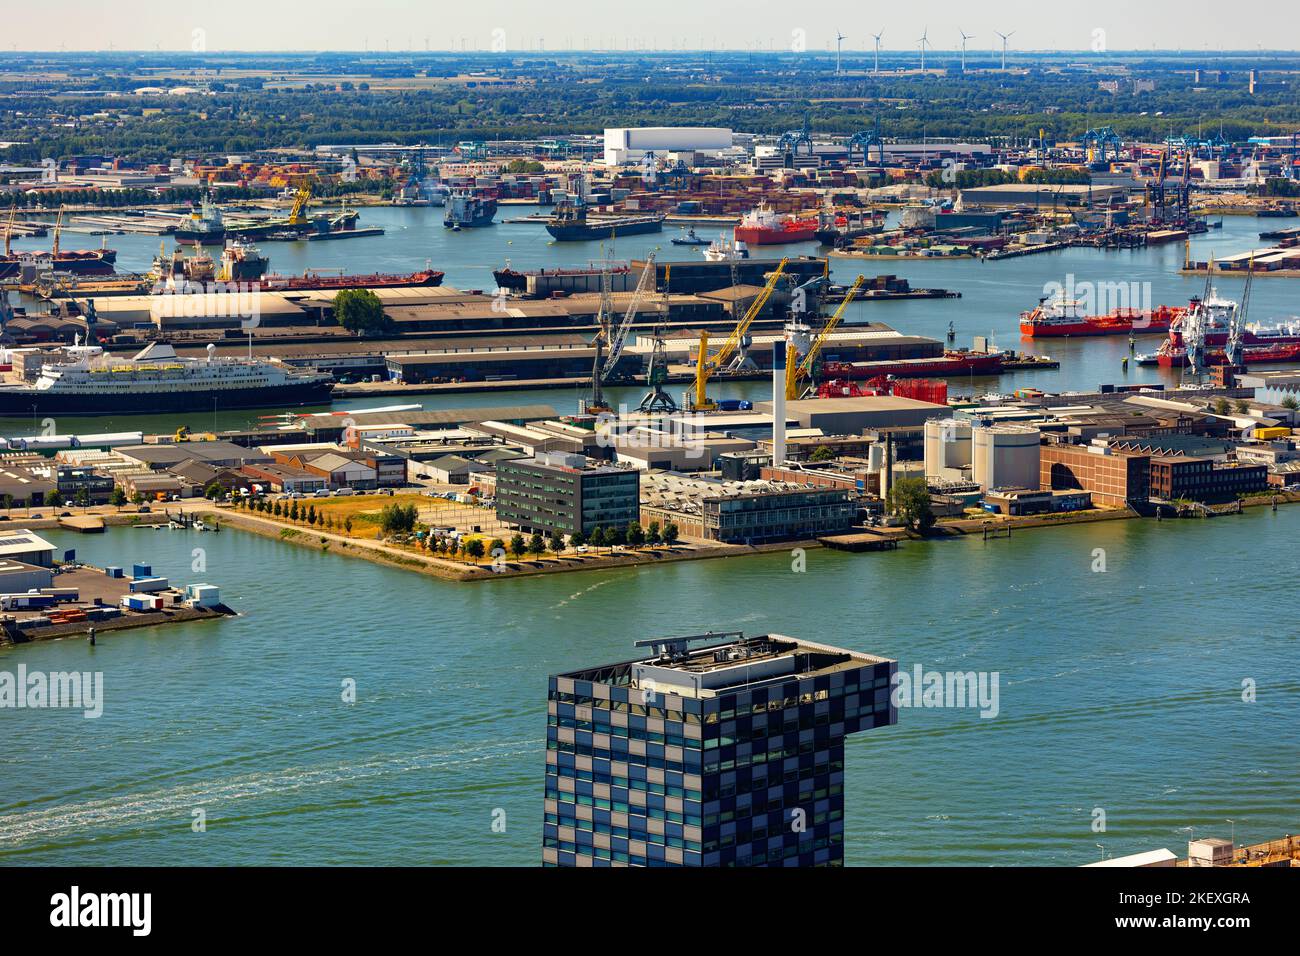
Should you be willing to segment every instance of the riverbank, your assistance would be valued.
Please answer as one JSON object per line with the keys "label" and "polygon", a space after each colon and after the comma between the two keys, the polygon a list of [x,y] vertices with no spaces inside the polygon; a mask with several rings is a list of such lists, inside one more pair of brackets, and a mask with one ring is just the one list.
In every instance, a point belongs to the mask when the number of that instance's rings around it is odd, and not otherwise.
{"label": "riverbank", "polygon": [[647,546],[636,550],[551,554],[535,557],[487,559],[478,564],[436,557],[383,542],[293,525],[282,521],[223,507],[203,518],[211,517],[224,525],[316,551],[339,554],[456,582],[499,580],[508,578],[656,565],[685,561],[739,557],[748,555],[822,547],[816,540],[782,542],[757,545],[704,544],[693,542],[679,542],[673,545]]}

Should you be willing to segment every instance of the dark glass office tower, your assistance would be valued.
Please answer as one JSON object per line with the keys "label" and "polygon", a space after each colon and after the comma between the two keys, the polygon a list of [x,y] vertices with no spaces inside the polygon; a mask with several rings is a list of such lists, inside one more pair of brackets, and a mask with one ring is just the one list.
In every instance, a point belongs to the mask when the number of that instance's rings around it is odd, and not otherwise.
{"label": "dark glass office tower", "polygon": [[889,697],[896,661],[774,634],[748,639],[738,632],[636,642],[653,650],[648,658],[552,676],[549,680],[543,863],[562,866],[840,866],[844,860],[844,735],[897,722],[897,712]]}

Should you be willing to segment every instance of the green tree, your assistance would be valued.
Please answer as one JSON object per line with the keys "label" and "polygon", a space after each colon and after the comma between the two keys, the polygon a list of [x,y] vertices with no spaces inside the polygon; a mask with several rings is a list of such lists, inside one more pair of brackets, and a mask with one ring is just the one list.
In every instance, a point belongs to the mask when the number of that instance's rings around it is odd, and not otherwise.
{"label": "green tree", "polygon": [[143,495],[137,490],[132,492],[130,499],[131,503],[138,508],[144,501]]}
{"label": "green tree", "polygon": [[580,529],[571,534],[569,537],[569,545],[575,549],[583,546],[587,540],[585,536]]}
{"label": "green tree", "polygon": [[1235,402],[1234,407],[1235,411],[1239,414],[1246,414],[1249,412],[1250,404],[1246,399],[1239,399]]}
{"label": "green tree", "polygon": [[473,538],[466,544],[465,549],[466,553],[473,561],[478,562],[484,555],[485,551],[483,541],[479,538]]}
{"label": "green tree", "polygon": [[1227,415],[1230,411],[1230,404],[1227,398],[1220,396],[1214,400],[1213,406],[1215,413],[1221,415]]}
{"label": "green tree", "polygon": [[563,551],[565,546],[562,535],[557,531],[553,530],[547,538],[547,549],[552,552],[558,555]]}
{"label": "green tree", "polygon": [[75,495],[75,501],[78,506],[82,507],[83,511],[90,505],[90,498],[89,491],[83,487],[78,489]]}
{"label": "green tree", "polygon": [[835,459],[835,454],[828,446],[822,445],[816,448],[810,455],[810,461],[815,462],[823,462]]}
{"label": "green tree", "polygon": [[538,532],[534,532],[529,539],[528,546],[528,552],[535,556],[541,556],[545,551],[545,543],[542,535]]}
{"label": "green tree", "polygon": [[490,543],[488,550],[488,554],[495,558],[505,554],[505,544],[503,540],[499,538],[493,538]]}
{"label": "green tree", "polygon": [[[124,490],[119,486],[115,486],[110,495],[110,502],[119,512],[123,505],[127,502],[127,497]],[[8,511],[12,503],[12,496],[5,495],[5,503],[6,511]]]}
{"label": "green tree", "polygon": [[300,512],[297,500],[296,499],[290,504],[289,515],[290,520],[294,522],[298,521]]}
{"label": "green tree", "polygon": [[935,517],[932,508],[929,490],[924,478],[915,477],[900,479],[892,484],[887,495],[887,506],[890,512],[902,519],[908,528],[924,534],[934,525]]}
{"label": "green tree", "polygon": [[57,508],[62,506],[64,501],[64,497],[56,488],[45,493],[45,506],[53,508]]}
{"label": "green tree", "polygon": [[599,552],[600,548],[606,545],[607,541],[606,532],[603,526],[598,525],[593,530],[590,537],[590,545]]}
{"label": "green tree", "polygon": [[662,540],[662,533],[660,524],[657,520],[653,520],[648,525],[646,531],[646,540],[649,545],[658,545]]}
{"label": "green tree", "polygon": [[1292,395],[1286,395],[1281,401],[1281,406],[1290,410],[1295,410],[1300,407],[1300,399],[1298,399]]}
{"label": "green tree", "polygon": [[628,544],[634,548],[638,548],[645,544],[645,532],[638,521],[633,521],[628,524],[626,531],[626,539]]}
{"label": "green tree", "polygon": [[225,490],[219,482],[213,480],[205,489],[204,496],[210,500],[216,501],[225,495]]}
{"label": "green tree", "polygon": [[350,516],[344,519],[344,529],[346,533],[350,535],[352,531],[353,526],[353,522]]}
{"label": "green tree", "polygon": [[309,505],[306,512],[305,518],[309,526],[313,526],[316,522],[317,517],[317,513],[313,505]]}
{"label": "green tree", "polygon": [[675,522],[670,522],[664,527],[663,534],[663,541],[670,546],[677,544],[679,536],[679,529]]}
{"label": "green tree", "polygon": [[511,554],[514,558],[518,559],[522,557],[526,550],[526,545],[525,540],[521,534],[515,533],[511,538],[509,548]]}
{"label": "green tree", "polygon": [[343,289],[336,293],[333,303],[335,316],[340,325],[357,335],[367,335],[380,332],[387,328],[389,322],[380,299],[373,291],[366,289]]}
{"label": "green tree", "polygon": [[627,540],[627,528],[616,525],[608,529],[606,535],[607,541],[611,546],[625,544]]}

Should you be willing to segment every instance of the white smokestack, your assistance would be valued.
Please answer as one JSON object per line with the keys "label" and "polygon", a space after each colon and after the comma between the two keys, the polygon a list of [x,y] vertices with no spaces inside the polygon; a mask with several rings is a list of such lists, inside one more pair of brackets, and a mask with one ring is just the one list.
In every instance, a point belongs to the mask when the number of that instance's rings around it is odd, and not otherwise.
{"label": "white smokestack", "polygon": [[786,419],[785,396],[786,362],[786,343],[784,339],[778,339],[773,346],[773,418],[772,463],[774,467],[780,467],[784,464],[786,456]]}

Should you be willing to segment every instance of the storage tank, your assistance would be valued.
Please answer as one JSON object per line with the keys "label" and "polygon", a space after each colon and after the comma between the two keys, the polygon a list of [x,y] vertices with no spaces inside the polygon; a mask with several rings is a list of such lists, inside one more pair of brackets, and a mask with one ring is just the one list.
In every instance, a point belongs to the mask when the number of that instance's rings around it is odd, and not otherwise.
{"label": "storage tank", "polygon": [[1002,424],[972,429],[973,443],[973,479],[984,490],[999,488],[1019,488],[1038,489],[1040,481],[1040,433],[1037,427],[1014,424]]}
{"label": "storage tank", "polygon": [[928,419],[924,426],[924,456],[925,472],[926,476],[943,477],[946,470],[957,470],[972,465],[972,426],[969,420],[949,419]]}

